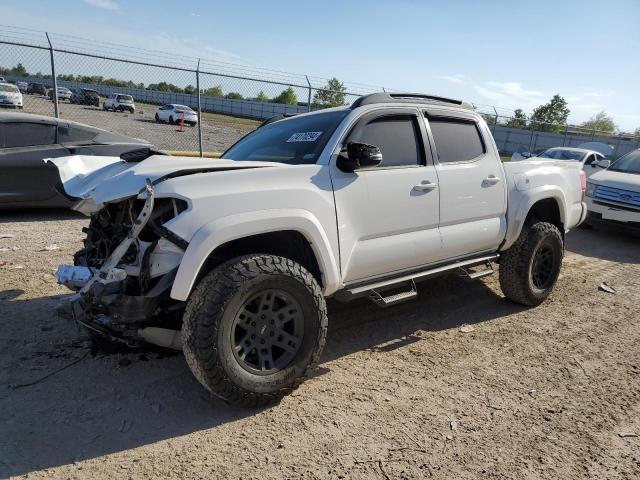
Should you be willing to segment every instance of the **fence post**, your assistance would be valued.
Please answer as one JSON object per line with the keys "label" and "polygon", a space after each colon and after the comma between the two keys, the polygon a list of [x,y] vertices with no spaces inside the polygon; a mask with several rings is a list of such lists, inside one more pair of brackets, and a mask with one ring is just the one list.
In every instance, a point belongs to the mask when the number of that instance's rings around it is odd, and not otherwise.
{"label": "fence post", "polygon": [[202,127],[201,101],[200,82],[200,73],[199,71],[200,59],[198,59],[197,67],[196,72],[196,80],[197,98],[198,120],[198,137],[199,149],[200,157],[203,157]]}
{"label": "fence post", "polygon": [[308,112],[311,112],[311,91],[312,89],[311,84],[307,75],[305,75],[306,80],[308,85]]}
{"label": "fence post", "polygon": [[53,92],[54,112],[55,118],[59,118],[58,94],[57,89],[57,82],[55,70],[54,52],[52,44],[50,40],[48,32],[45,32],[46,37],[50,47],[51,70],[53,85]]}
{"label": "fence post", "polygon": [[493,136],[495,137],[497,122],[498,124],[498,113],[495,107],[496,106],[492,106],[492,107],[494,110],[495,116],[494,123]]}
{"label": "fence post", "polygon": [[567,146],[566,145],[566,141],[568,132],[568,124],[565,123],[565,129],[563,139],[563,147]]}

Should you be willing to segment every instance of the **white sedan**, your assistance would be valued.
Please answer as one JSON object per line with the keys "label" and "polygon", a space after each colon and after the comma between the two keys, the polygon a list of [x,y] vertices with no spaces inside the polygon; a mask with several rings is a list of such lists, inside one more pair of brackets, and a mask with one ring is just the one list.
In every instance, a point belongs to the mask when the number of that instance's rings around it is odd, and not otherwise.
{"label": "white sedan", "polygon": [[156,122],[167,122],[171,124],[178,124],[183,119],[185,124],[192,126],[195,126],[198,122],[198,116],[196,112],[187,106],[176,104],[165,104],[156,111],[155,116]]}
{"label": "white sedan", "polygon": [[0,106],[6,106],[16,108],[23,108],[23,97],[19,89],[15,85],[8,83],[0,83]]}

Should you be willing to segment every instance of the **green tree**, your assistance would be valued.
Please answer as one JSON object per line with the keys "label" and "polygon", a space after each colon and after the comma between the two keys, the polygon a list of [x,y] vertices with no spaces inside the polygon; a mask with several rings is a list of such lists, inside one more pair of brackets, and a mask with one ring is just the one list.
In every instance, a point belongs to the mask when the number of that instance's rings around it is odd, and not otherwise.
{"label": "green tree", "polygon": [[345,103],[345,96],[344,92],[346,91],[344,84],[334,77],[328,81],[326,86],[322,90],[318,90],[315,94],[313,99],[313,103],[320,108],[326,108],[344,105]]}
{"label": "green tree", "polygon": [[541,105],[534,110],[531,118],[530,125],[532,129],[541,131],[560,132],[564,130],[570,111],[564,98],[557,93],[547,104]]}
{"label": "green tree", "polygon": [[485,121],[489,126],[493,126],[496,122],[496,115],[493,115],[485,113],[480,113],[480,115]]}
{"label": "green tree", "polygon": [[262,89],[258,94],[255,100],[259,102],[268,102],[269,100],[269,99],[266,95]]}
{"label": "green tree", "polygon": [[211,97],[223,97],[223,94],[222,89],[220,85],[217,86],[205,89],[202,93],[203,95]]}
{"label": "green tree", "polygon": [[292,87],[289,87],[281,92],[281,93],[272,100],[273,103],[296,105],[298,103],[296,95]]}
{"label": "green tree", "polygon": [[18,63],[16,66],[11,69],[12,75],[17,76],[23,77],[27,77],[28,73],[26,69],[23,65],[22,63]]}
{"label": "green tree", "polygon": [[197,93],[197,89],[192,85],[187,85],[184,89],[184,93],[186,94],[190,94],[192,95]]}
{"label": "green tree", "polygon": [[244,97],[239,93],[237,92],[230,92],[225,95],[225,98],[230,99],[239,100],[243,100]]}
{"label": "green tree", "polygon": [[527,118],[525,114],[522,109],[516,109],[512,118],[507,121],[506,125],[507,127],[523,129],[527,127]]}
{"label": "green tree", "polygon": [[157,84],[150,84],[148,87],[149,90],[164,91],[176,93],[183,93],[183,89],[173,84],[165,82],[161,82]]}
{"label": "green tree", "polygon": [[587,129],[605,133],[609,134],[613,133],[616,129],[616,125],[611,117],[607,115],[605,111],[602,111],[591,117],[591,119],[587,121],[582,123],[581,126]]}

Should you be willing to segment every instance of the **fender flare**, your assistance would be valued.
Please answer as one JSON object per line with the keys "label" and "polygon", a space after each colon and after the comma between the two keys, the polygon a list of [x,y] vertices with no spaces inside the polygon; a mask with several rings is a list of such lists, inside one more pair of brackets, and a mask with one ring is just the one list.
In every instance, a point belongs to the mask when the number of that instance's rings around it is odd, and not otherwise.
{"label": "fender flare", "polygon": [[538,202],[542,200],[553,199],[558,204],[561,224],[566,225],[567,209],[565,196],[561,188],[550,185],[545,185],[525,192],[513,214],[508,212],[507,230],[505,239],[499,251],[505,251],[516,241],[521,232],[528,214],[533,206]]}
{"label": "fender flare", "polygon": [[324,294],[328,296],[338,290],[340,285],[340,275],[336,258],[327,235],[318,219],[310,211],[299,209],[271,209],[242,213],[219,218],[201,227],[191,239],[180,264],[170,294],[171,298],[182,301],[186,301],[205,262],[216,248],[230,241],[253,235],[286,230],[297,231],[305,237],[311,246],[322,272],[324,287]]}

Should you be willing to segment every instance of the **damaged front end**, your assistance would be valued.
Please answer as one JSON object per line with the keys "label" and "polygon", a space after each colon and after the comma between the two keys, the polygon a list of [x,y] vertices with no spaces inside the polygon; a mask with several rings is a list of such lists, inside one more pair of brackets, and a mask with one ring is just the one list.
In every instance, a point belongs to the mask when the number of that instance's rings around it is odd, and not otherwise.
{"label": "damaged front end", "polygon": [[180,350],[180,326],[184,303],[171,299],[169,293],[180,262],[188,243],[163,226],[189,207],[184,200],[176,198],[155,198],[152,182],[148,178],[145,189],[138,196],[115,203],[108,203],[92,215],[89,227],[84,230],[87,235],[83,248],[74,255],[74,265],[61,265],[56,274],[59,283],[66,285],[77,293],[60,306],[60,312],[91,332],[131,346],[137,346],[144,341]]}

